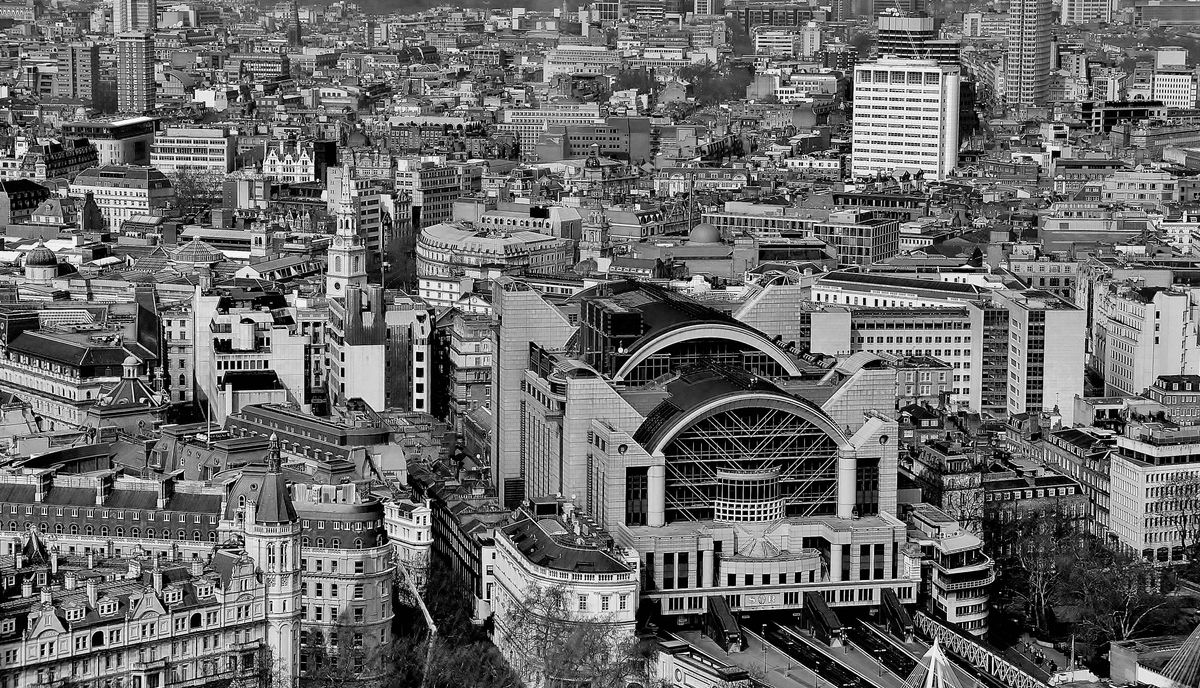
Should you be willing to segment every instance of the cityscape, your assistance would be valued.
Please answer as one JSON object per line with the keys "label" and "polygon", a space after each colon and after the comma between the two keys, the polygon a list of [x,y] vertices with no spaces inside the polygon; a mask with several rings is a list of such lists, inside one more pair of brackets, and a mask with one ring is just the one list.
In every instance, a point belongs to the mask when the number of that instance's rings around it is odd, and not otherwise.
{"label": "cityscape", "polygon": [[0,688],[1200,688],[1200,0],[474,0],[457,7],[432,0],[0,0]]}

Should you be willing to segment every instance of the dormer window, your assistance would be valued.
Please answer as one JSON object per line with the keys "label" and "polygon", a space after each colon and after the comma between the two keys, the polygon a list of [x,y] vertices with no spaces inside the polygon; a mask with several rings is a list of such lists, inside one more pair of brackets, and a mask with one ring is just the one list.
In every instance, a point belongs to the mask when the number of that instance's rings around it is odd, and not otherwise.
{"label": "dormer window", "polygon": [[182,600],[182,591],[177,589],[168,589],[164,591],[164,602],[168,604],[176,604]]}
{"label": "dormer window", "polygon": [[98,611],[101,616],[107,616],[115,614],[118,606],[116,601],[108,600],[107,601],[103,601],[99,604]]}
{"label": "dormer window", "polygon": [[0,634],[8,634],[15,631],[15,619],[11,618],[0,620]]}
{"label": "dormer window", "polygon": [[210,596],[213,592],[212,586],[208,585],[197,585],[196,588],[196,595],[201,598]]}
{"label": "dormer window", "polygon": [[66,619],[73,622],[82,620],[85,614],[84,609],[80,607],[66,609]]}

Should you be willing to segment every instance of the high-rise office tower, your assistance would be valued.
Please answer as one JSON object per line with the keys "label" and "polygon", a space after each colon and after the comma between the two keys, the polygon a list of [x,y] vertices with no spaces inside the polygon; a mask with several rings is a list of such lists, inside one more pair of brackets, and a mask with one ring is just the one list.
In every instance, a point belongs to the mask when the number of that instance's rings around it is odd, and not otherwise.
{"label": "high-rise office tower", "polygon": [[126,113],[143,113],[153,109],[156,103],[154,57],[154,39],[150,34],[137,32],[119,34],[117,40],[117,68],[118,111]]}
{"label": "high-rise office tower", "polygon": [[1062,0],[1060,23],[1064,25],[1093,23],[1100,22],[1110,22],[1112,18],[1111,5],[1111,0]]}
{"label": "high-rise office tower", "polygon": [[914,59],[932,59],[943,65],[959,65],[959,43],[955,39],[939,39],[933,16],[904,16],[882,15],[877,18],[878,33],[876,45],[878,57],[898,57]]}
{"label": "high-rise office tower", "polygon": [[1014,0],[1010,3],[1007,42],[1006,79],[1007,87],[1007,101],[1009,108],[1019,110],[1043,104],[1049,89],[1052,55],[1051,51],[1053,14],[1051,0]]}
{"label": "high-rise office tower", "polygon": [[913,172],[922,171],[930,178],[945,179],[957,164],[959,140],[958,133],[960,69],[955,66],[940,65],[935,61],[885,57],[875,62],[856,65],[855,71],[854,114],[852,144],[852,168],[854,176],[870,176],[903,170]]}
{"label": "high-rise office tower", "polygon": [[302,32],[298,7],[298,3],[294,0],[292,1],[287,26],[287,33],[289,45],[293,47],[297,47],[302,46],[303,42],[302,37]]}
{"label": "high-rise office tower", "polygon": [[71,43],[60,50],[57,57],[58,69],[54,90],[56,96],[66,98],[75,98],[89,101],[93,99],[100,73],[99,62],[99,47],[93,42]]}
{"label": "high-rise office tower", "polygon": [[157,0],[113,0],[113,32],[115,36],[131,31],[154,32],[157,27]]}

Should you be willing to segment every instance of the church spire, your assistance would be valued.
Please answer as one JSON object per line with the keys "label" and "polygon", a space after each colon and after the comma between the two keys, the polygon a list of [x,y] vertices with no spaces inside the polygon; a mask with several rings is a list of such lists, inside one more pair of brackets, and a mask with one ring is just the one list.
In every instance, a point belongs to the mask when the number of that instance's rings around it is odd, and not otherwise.
{"label": "church spire", "polygon": [[367,251],[364,240],[360,234],[360,216],[359,197],[351,156],[339,167],[340,177],[337,184],[336,229],[331,245],[327,252],[326,293],[327,297],[344,297],[348,285],[365,285],[367,281],[366,267]]}

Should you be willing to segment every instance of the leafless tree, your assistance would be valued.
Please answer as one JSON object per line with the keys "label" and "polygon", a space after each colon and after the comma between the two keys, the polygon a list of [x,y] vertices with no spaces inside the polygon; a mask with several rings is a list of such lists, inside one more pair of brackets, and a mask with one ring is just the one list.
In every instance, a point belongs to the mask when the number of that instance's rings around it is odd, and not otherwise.
{"label": "leafless tree", "polygon": [[1086,633],[1099,640],[1124,640],[1142,635],[1162,620],[1171,616],[1175,601],[1163,592],[1161,573],[1153,564],[1133,555],[1102,550],[1093,555],[1082,556],[1073,568],[1069,591],[1071,600],[1082,613],[1077,625]]}
{"label": "leafless tree", "polygon": [[570,684],[581,681],[592,688],[624,688],[629,682],[645,678],[647,663],[636,638],[622,631],[612,615],[591,616],[581,614],[573,609],[571,596],[564,586],[532,588],[523,599],[510,600],[503,608],[503,618],[497,620],[497,633],[502,635],[497,644],[507,648],[506,657],[515,672],[527,680],[531,677],[543,677],[547,683]]}
{"label": "leafless tree", "polygon": [[1049,626],[1050,610],[1061,601],[1064,583],[1070,574],[1080,550],[1081,536],[1073,519],[1058,507],[1041,512],[1027,511],[1019,512],[1015,509],[1011,512],[998,512],[989,517],[985,530],[990,550],[995,557],[1001,597],[1022,608],[1029,620],[1036,629],[1045,631]]}
{"label": "leafless tree", "polygon": [[221,203],[225,176],[209,171],[195,168],[181,167],[166,175],[175,191],[176,205],[183,214],[202,213]]}

